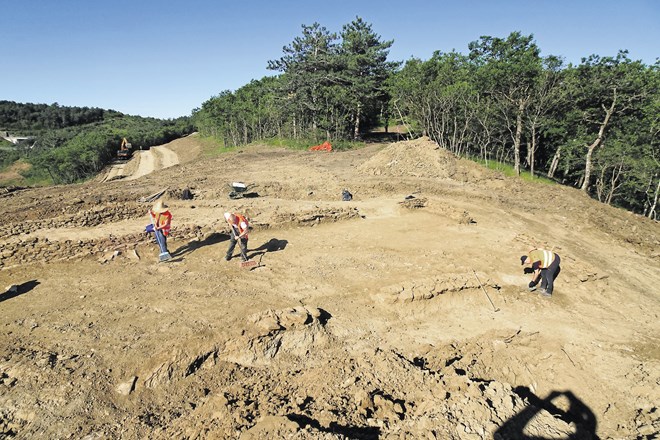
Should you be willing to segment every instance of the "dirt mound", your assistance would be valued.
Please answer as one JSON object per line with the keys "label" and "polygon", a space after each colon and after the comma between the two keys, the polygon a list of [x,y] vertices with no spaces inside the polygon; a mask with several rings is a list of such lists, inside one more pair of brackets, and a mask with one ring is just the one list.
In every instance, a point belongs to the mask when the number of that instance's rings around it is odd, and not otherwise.
{"label": "dirt mound", "polygon": [[364,174],[380,176],[450,179],[460,182],[471,182],[475,183],[484,180],[502,180],[500,175],[477,165],[470,161],[458,158],[449,152],[441,148],[437,144],[427,137],[423,137],[413,140],[393,143],[360,165],[357,170]]}
{"label": "dirt mound", "polygon": [[[448,154],[426,139],[333,152],[291,151],[254,144],[214,158],[194,159],[202,144],[193,135],[167,146],[182,162],[136,178],[47,188],[21,189],[0,194],[0,284],[2,315],[0,354],[0,437],[37,438],[211,439],[216,438],[368,439],[651,438],[660,430],[660,378],[659,224],[599,203],[569,188],[510,179]],[[538,245],[561,255],[561,271],[550,299],[529,291],[518,257]],[[173,259],[158,263],[158,246],[144,233],[151,196],[162,193],[174,216],[168,244]],[[259,263],[250,270],[223,259],[229,242],[224,211],[245,213],[251,220],[247,257]],[[250,183],[250,197],[230,198],[230,182]],[[163,154],[154,164],[172,162]],[[192,198],[183,198],[183,189],[190,189]],[[344,188],[354,196],[343,201]]]}

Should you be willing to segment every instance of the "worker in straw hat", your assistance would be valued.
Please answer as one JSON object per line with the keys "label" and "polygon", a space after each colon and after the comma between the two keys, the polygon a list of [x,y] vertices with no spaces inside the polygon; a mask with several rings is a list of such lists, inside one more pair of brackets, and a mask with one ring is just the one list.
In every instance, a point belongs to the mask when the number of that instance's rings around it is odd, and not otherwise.
{"label": "worker in straw hat", "polygon": [[227,261],[231,260],[237,242],[238,242],[241,250],[241,256],[243,261],[247,261],[247,249],[249,226],[247,219],[243,215],[227,212],[225,212],[224,217],[227,222],[230,226],[230,243],[225,259]]}
{"label": "worker in straw hat", "polygon": [[165,261],[170,260],[171,256],[167,248],[167,237],[170,232],[172,216],[168,208],[169,208],[162,200],[158,200],[149,212],[151,223],[147,228],[147,232],[153,232],[159,245],[160,250],[159,259],[161,261]]}

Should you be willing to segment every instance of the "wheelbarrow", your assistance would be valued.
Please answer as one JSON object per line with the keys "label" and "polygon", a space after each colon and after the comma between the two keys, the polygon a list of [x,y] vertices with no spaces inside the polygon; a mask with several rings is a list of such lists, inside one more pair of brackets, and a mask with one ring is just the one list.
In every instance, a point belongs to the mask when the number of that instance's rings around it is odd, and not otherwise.
{"label": "wheelbarrow", "polygon": [[228,186],[231,188],[231,192],[229,194],[229,198],[234,199],[239,199],[244,197],[248,197],[248,191],[257,185],[247,185],[242,182],[233,182]]}

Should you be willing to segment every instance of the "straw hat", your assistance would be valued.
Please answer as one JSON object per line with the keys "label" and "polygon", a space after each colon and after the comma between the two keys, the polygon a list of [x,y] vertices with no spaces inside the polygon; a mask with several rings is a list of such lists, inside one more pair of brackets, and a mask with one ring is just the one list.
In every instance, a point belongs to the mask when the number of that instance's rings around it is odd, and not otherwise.
{"label": "straw hat", "polygon": [[153,206],[152,210],[156,213],[162,213],[168,210],[169,206],[162,201],[163,200],[158,200]]}

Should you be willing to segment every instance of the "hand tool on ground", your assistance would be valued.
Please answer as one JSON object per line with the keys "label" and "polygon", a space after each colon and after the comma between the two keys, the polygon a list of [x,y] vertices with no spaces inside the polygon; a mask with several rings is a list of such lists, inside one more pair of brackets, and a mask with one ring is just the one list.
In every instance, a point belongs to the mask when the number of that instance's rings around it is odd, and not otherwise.
{"label": "hand tool on ground", "polygon": [[237,237],[238,247],[241,255],[243,259],[244,260],[239,263],[240,268],[252,268],[256,266],[257,265],[257,261],[248,261],[247,257],[242,248],[242,246],[241,239]]}
{"label": "hand tool on ground", "polygon": [[500,309],[496,307],[485,289],[481,283],[474,269],[472,270],[482,290],[483,290],[492,306],[494,310],[494,312],[498,312]]}

